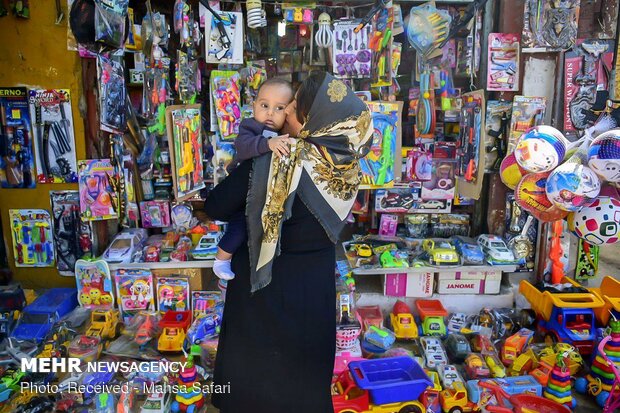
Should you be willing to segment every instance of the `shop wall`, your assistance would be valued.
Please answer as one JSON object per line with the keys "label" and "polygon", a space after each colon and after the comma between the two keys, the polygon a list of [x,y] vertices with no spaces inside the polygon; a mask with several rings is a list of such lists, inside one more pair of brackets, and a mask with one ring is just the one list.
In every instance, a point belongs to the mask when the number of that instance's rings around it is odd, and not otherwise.
{"label": "shop wall", "polygon": [[[0,86],[6,87],[15,86],[46,88],[67,88],[71,90],[73,115],[77,148],[77,159],[85,159],[84,131],[83,121],[77,105],[81,94],[81,71],[80,60],[76,52],[67,51],[67,28],[65,19],[60,26],[55,25],[56,16],[55,1],[31,1],[31,19],[20,19],[10,14],[0,20]],[[8,210],[14,208],[40,208],[50,210],[49,190],[77,189],[77,184],[37,184],[35,189],[0,189],[0,215],[2,222],[4,243],[7,247],[8,259],[15,280],[21,282],[25,287],[32,288],[67,286],[74,286],[75,282],[73,277],[62,277],[55,268],[15,268],[12,251],[12,243],[8,219]]]}

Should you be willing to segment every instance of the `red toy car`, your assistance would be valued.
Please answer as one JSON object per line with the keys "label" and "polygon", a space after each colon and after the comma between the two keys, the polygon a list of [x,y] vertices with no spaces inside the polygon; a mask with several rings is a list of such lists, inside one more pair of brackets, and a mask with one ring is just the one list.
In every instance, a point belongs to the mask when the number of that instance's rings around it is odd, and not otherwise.
{"label": "red toy car", "polygon": [[470,380],[472,380],[490,377],[490,371],[485,361],[480,354],[472,353],[465,360],[465,369]]}

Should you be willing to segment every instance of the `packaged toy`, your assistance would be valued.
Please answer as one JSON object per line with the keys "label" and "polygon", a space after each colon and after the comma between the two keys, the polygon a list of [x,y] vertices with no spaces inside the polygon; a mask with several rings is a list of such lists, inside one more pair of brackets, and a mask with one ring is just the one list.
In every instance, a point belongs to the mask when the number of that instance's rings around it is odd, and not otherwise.
{"label": "packaged toy", "polygon": [[122,47],[125,41],[126,33],[126,19],[128,11],[128,0],[95,0],[95,40],[117,49]]}
{"label": "packaged toy", "polygon": [[513,252],[517,260],[524,260],[523,264],[519,264],[517,271],[529,271],[534,268],[535,252],[535,248],[537,241],[538,228],[537,221],[517,204],[514,194],[508,193],[506,196],[506,201],[505,238],[509,247]]}
{"label": "packaged toy", "polygon": [[97,65],[99,81],[99,91],[100,123],[102,129],[112,133],[122,133],[126,128],[126,106],[124,103],[126,100],[126,92],[124,72],[122,64],[101,54],[97,54]]}
{"label": "packaged toy", "polygon": [[416,109],[416,128],[420,135],[428,137],[428,134],[432,136],[435,131],[436,122],[435,99],[433,84],[434,77],[429,71],[425,71],[420,74],[420,87],[419,96]]}
{"label": "packaged toy", "polygon": [[158,310],[162,313],[169,311],[190,311],[190,292],[189,281],[187,278],[177,277],[173,278],[169,277],[157,277],[157,302]]}
{"label": "packaged toy", "polygon": [[169,201],[153,200],[151,201],[144,201],[140,202],[140,209],[142,220],[142,226],[146,228],[159,227],[167,227],[171,225],[170,210]]}
{"label": "packaged toy", "polygon": [[525,47],[532,47],[536,48],[540,47],[555,50],[567,50],[575,43],[577,35],[580,5],[579,0],[550,1],[526,0],[525,4],[524,15],[524,23],[522,41]]}
{"label": "packaged toy", "polygon": [[339,78],[366,78],[370,76],[372,53],[369,41],[372,37],[372,30],[371,26],[366,26],[362,29],[356,32],[355,29],[358,23],[354,20],[338,20],[334,22],[332,63],[334,68],[334,75]]}
{"label": "packaged toy", "polygon": [[77,182],[76,147],[70,93],[68,89],[38,89],[29,91],[29,102],[31,116],[34,120],[35,131],[34,140],[36,153],[37,179],[38,183],[54,183]]}
{"label": "packaged toy", "polygon": [[455,175],[456,169],[458,165],[455,159],[443,154],[438,154],[441,152],[436,144],[432,164],[432,180],[423,183],[421,197],[426,200],[450,200],[454,199],[456,182]]}
{"label": "packaged toy", "polygon": [[511,116],[512,106],[511,102],[488,100],[487,104],[485,121],[486,133],[484,136],[486,153],[486,170],[499,171],[502,162],[506,156],[507,148],[508,133],[509,121]]}
{"label": "packaged toy", "polygon": [[57,267],[61,275],[73,275],[75,263],[81,257],[91,254],[92,244],[91,236],[92,232],[88,222],[82,222],[80,218],[79,194],[78,191],[50,191],[50,197],[53,222],[53,233],[57,262]]}
{"label": "packaged toy", "polygon": [[457,173],[459,180],[458,190],[460,195],[470,198],[479,199],[482,188],[482,179],[478,179],[485,168],[485,160],[483,146],[484,139],[483,137],[484,131],[482,121],[485,116],[485,100],[483,91],[475,91],[463,95],[463,104],[461,108],[460,125],[460,145],[457,151],[457,157],[460,161]]}
{"label": "packaged toy", "polygon": [[191,291],[191,304],[194,318],[197,318],[200,314],[204,314],[212,312],[217,312],[218,307],[221,307],[223,303],[222,294],[218,291]]}
{"label": "packaged toy", "polygon": [[243,28],[243,14],[240,12],[228,12],[220,11],[214,13],[206,13],[205,18],[205,44],[206,52],[205,59],[206,63],[225,64],[243,64],[243,41],[244,37]]}
{"label": "packaged toy", "polygon": [[452,20],[450,14],[446,11],[437,9],[434,5],[429,3],[412,8],[408,23],[407,37],[412,46],[425,60],[432,56],[443,44],[447,40]]}
{"label": "packaged toy", "polygon": [[510,134],[508,138],[508,146],[507,153],[509,154],[513,152],[519,139],[523,133],[527,132],[531,128],[540,124],[544,121],[546,106],[546,99],[543,97],[535,97],[515,96],[513,100]]}
{"label": "packaged toy", "polygon": [[28,94],[26,88],[0,88],[0,145],[0,181],[2,188],[35,188],[35,171],[33,145],[33,135],[31,129],[31,121],[28,109]]}
{"label": "packaged toy", "polygon": [[185,106],[177,105],[167,107],[166,113],[168,136],[168,143],[171,153],[171,159],[174,194],[176,200],[181,201],[189,198],[205,187],[203,172],[203,143],[201,131],[201,124],[200,105],[191,105]]}
{"label": "packaged toy", "polygon": [[[373,17],[372,31],[369,35],[368,47],[372,50],[371,73],[371,85],[374,87],[389,86],[392,84],[392,52],[394,16],[394,10],[390,1],[380,10]],[[350,45],[353,41],[354,35],[352,32],[349,39]],[[358,31],[357,35],[361,34]]]}
{"label": "packaged toy", "polygon": [[79,180],[80,210],[81,219],[84,221],[93,221],[117,218],[118,200],[117,195],[112,189],[110,181],[110,177],[114,176],[114,170],[109,159],[102,159],[98,160],[78,160]]}
{"label": "packaged toy", "polygon": [[519,62],[520,48],[519,44],[520,38],[519,34],[497,33],[490,33],[488,41],[488,66],[489,70],[487,76],[487,90],[500,91],[519,91]]}
{"label": "packaged toy", "polygon": [[79,259],[75,265],[75,273],[78,292],[78,302],[82,307],[90,309],[110,309],[114,308],[114,291],[109,268],[107,262],[103,260],[89,261]]}
{"label": "packaged toy", "polygon": [[210,93],[212,120],[215,116],[215,121],[211,126],[213,132],[218,131],[222,140],[232,140],[237,136],[241,119],[241,110],[240,77],[238,72],[230,71],[221,71],[217,70],[211,72]]}
{"label": "packaged toy", "polygon": [[121,269],[116,272],[115,277],[116,291],[122,318],[124,323],[129,323],[133,317],[141,311],[152,311],[155,309],[153,292],[153,277],[150,270],[138,269],[133,269],[125,270]]}
{"label": "packaged toy", "polygon": [[55,251],[53,239],[51,218],[48,211],[40,209],[9,209],[9,219],[13,243],[13,254],[16,267],[47,267],[54,266],[55,262]]}

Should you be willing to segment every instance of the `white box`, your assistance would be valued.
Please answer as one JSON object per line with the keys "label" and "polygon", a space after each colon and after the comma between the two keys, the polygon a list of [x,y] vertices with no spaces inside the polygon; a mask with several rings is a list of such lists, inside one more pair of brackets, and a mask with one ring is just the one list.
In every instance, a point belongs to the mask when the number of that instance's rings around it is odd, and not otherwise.
{"label": "white box", "polygon": [[434,272],[423,272],[421,273],[406,273],[386,274],[384,278],[384,295],[395,297],[416,297],[414,298],[428,297],[432,296],[434,283]]}
{"label": "white box", "polygon": [[437,292],[440,294],[498,294],[500,290],[502,275],[501,270],[472,270],[466,271],[439,272],[437,278]]}

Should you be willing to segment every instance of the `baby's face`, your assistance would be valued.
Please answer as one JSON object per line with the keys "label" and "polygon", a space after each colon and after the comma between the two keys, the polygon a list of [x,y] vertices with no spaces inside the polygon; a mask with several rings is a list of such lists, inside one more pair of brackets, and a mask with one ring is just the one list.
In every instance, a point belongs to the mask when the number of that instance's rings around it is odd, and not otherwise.
{"label": "baby's face", "polygon": [[283,126],[286,118],[285,109],[293,97],[292,90],[284,85],[273,84],[262,87],[254,103],[254,117],[257,121],[278,132]]}

